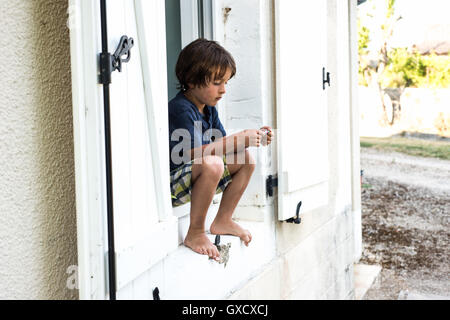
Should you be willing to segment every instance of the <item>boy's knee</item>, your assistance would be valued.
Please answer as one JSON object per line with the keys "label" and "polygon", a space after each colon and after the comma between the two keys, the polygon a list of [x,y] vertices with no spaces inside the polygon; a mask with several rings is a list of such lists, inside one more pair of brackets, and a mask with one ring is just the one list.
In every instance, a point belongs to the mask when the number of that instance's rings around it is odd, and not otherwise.
{"label": "boy's knee", "polygon": [[256,162],[255,160],[248,150],[246,150],[245,153],[246,161],[245,161],[247,169],[249,170],[253,173],[256,167]]}
{"label": "boy's knee", "polygon": [[224,163],[222,158],[217,156],[206,156],[208,157],[204,157],[202,165],[203,172],[209,175],[218,179],[222,177],[224,170]]}

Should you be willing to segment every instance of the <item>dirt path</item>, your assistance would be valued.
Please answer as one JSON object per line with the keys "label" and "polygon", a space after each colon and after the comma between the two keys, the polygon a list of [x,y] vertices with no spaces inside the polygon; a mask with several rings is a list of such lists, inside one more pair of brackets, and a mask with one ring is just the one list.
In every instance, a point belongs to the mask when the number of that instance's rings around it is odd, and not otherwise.
{"label": "dirt path", "polygon": [[375,283],[363,299],[398,299],[400,292],[416,292],[450,297],[450,161],[436,159],[415,157],[396,153],[387,153],[371,149],[361,148],[361,168],[364,172],[362,196],[363,252],[361,263],[378,264],[383,267],[380,275]]}

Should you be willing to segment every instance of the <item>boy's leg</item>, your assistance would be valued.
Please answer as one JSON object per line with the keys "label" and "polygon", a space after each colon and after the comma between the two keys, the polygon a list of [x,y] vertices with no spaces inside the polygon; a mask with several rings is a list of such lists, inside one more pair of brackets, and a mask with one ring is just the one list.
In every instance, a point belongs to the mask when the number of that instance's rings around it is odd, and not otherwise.
{"label": "boy's leg", "polygon": [[184,244],[196,252],[207,255],[213,258],[219,258],[219,253],[215,245],[207,238],[205,231],[205,220],[208,209],[211,203],[217,187],[217,185],[221,178],[224,170],[223,160],[219,157],[213,156],[203,157],[202,163],[194,163],[192,167],[192,176],[191,180],[192,186],[191,196],[190,223],[189,229],[185,239]]}
{"label": "boy's leg", "polygon": [[216,234],[230,234],[239,236],[244,243],[248,246],[248,244],[252,238],[250,232],[244,229],[232,220],[232,216],[236,207],[250,180],[255,168],[255,162],[254,160],[247,150],[245,150],[245,154],[226,155],[228,160],[230,156],[245,160],[244,164],[236,161],[236,159],[229,159],[235,161],[227,161],[227,166],[232,176],[232,180],[231,182],[224,191],[218,212],[210,228],[211,233]]}

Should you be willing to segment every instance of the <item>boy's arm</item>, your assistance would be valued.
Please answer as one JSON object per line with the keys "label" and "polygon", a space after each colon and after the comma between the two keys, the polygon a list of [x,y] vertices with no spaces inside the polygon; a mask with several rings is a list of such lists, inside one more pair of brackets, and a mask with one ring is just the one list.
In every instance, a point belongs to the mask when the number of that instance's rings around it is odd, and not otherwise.
{"label": "boy's arm", "polygon": [[260,130],[254,129],[248,129],[232,135],[223,137],[212,143],[203,145],[200,147],[194,148],[190,150],[191,155],[191,159],[200,158],[207,155],[224,155],[232,153],[242,152],[248,147],[252,146],[259,147],[261,142],[261,138],[264,133]]}

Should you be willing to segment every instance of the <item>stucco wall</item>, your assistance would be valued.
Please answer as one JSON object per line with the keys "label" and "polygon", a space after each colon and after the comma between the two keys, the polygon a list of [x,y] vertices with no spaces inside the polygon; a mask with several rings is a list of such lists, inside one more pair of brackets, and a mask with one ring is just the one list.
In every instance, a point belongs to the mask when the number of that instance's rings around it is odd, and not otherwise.
{"label": "stucco wall", "polygon": [[0,0],[0,15],[2,59],[0,66],[0,100],[2,104],[0,111],[0,273],[0,299],[78,299],[78,291],[66,289],[67,267],[77,264],[75,194],[74,175],[70,68],[69,31],[66,26],[67,14],[67,0]]}

